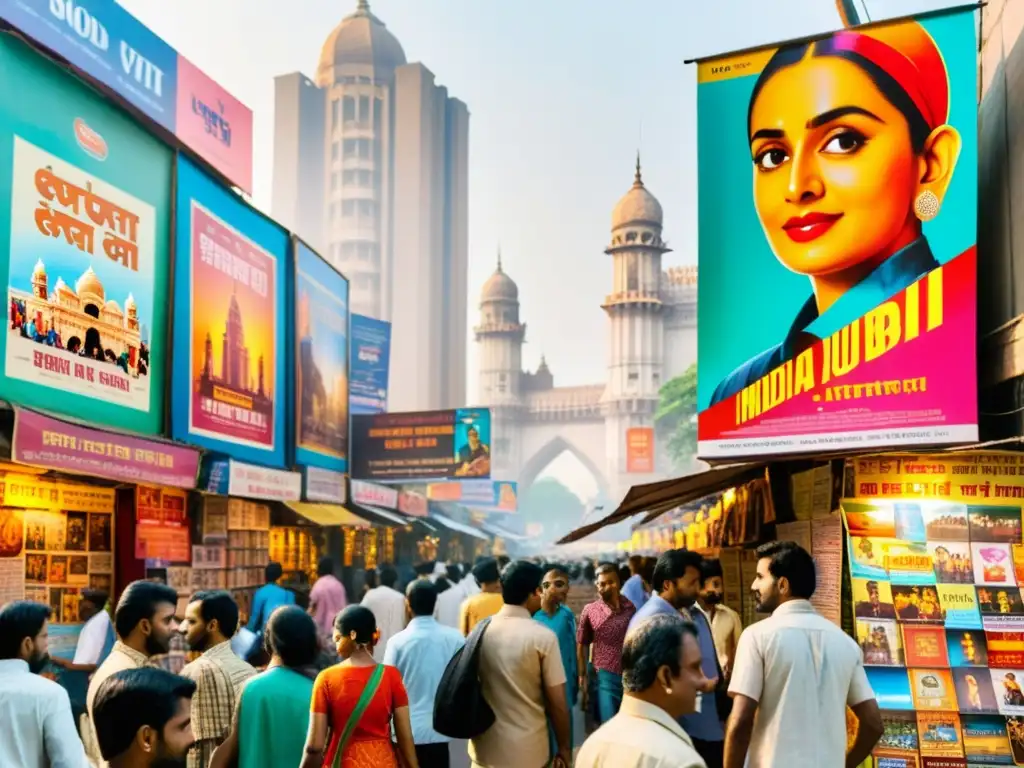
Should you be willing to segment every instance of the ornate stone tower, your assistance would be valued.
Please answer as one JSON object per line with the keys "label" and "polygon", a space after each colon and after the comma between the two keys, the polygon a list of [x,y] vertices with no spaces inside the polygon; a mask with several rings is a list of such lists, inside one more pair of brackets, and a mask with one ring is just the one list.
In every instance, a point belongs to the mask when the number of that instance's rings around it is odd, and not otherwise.
{"label": "ornate stone tower", "polygon": [[499,249],[496,270],[483,286],[480,299],[480,320],[474,330],[479,349],[479,402],[492,410],[492,476],[513,478],[517,477],[520,464],[518,431],[520,427],[522,359],[522,347],[527,326],[520,322],[517,284],[504,272]]}
{"label": "ornate stone tower", "polygon": [[664,373],[664,322],[661,295],[662,255],[670,251],[662,238],[663,212],[659,202],[644,185],[638,153],[633,186],[617,203],[612,216],[611,242],[604,252],[612,257],[613,287],[602,306],[609,318],[610,341],[607,386],[603,400],[606,408],[606,447],[608,459],[607,475],[618,487],[612,493],[620,498],[632,483],[650,480],[650,476],[631,478],[627,473],[626,434],[630,427],[652,427]]}

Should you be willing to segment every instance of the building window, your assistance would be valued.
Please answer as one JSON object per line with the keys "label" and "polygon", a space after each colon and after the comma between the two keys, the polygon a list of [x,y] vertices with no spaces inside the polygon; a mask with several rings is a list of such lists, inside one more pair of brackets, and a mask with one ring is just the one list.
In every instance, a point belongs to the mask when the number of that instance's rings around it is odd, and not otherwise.
{"label": "building window", "polygon": [[640,375],[636,372],[629,372],[628,375],[628,380],[632,382],[638,381]]}
{"label": "building window", "polygon": [[507,374],[503,373],[499,373],[498,377],[497,390],[500,393],[505,393],[507,390]]}
{"label": "building window", "polygon": [[368,96],[359,96],[359,108],[358,119],[361,124],[370,122],[371,118],[370,107],[370,100]]}
{"label": "building window", "polygon": [[351,96],[345,96],[343,99],[343,121],[347,123],[356,120],[356,105],[355,98]]}
{"label": "building window", "polygon": [[630,252],[627,256],[627,291],[637,291],[639,288],[639,282],[637,254]]}
{"label": "building window", "polygon": [[331,173],[331,191],[337,191],[340,185],[340,175],[336,172]]}
{"label": "building window", "polygon": [[333,99],[330,106],[331,118],[331,128],[332,132],[337,130],[338,126],[338,99]]}
{"label": "building window", "polygon": [[342,203],[342,215],[346,217],[350,217],[355,215],[355,200],[344,200]]}
{"label": "building window", "polygon": [[367,200],[363,199],[358,201],[358,208],[360,216],[368,217],[372,217],[376,215],[376,208],[375,203],[371,200]]}

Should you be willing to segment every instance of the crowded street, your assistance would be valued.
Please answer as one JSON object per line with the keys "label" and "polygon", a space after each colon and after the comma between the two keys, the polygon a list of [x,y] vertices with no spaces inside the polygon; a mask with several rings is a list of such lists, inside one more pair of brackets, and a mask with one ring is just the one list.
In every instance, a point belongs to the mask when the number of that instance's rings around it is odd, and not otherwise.
{"label": "crowded street", "polygon": [[287,4],[257,0],[0,0],[0,260],[7,282],[8,330],[0,335],[0,768],[964,768],[1024,764],[1024,251],[1024,0],[652,0],[631,4],[607,0],[303,0]]}

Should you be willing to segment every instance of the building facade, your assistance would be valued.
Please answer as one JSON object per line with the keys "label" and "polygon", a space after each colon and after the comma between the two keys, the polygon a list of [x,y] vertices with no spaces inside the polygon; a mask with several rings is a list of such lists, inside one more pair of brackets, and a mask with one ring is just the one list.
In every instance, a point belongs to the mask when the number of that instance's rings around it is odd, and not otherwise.
{"label": "building facade", "polygon": [[350,280],[350,311],[392,323],[389,408],[398,411],[446,408],[465,405],[468,274],[468,107],[435,83],[435,76],[421,63],[407,63],[402,45],[370,10],[367,0],[359,0],[357,7],[326,38],[313,81],[297,72],[279,76],[275,82],[275,135],[273,215],[295,231]]}
{"label": "building facade", "polygon": [[586,386],[558,387],[544,357],[536,371],[522,370],[522,345],[526,337],[526,324],[520,319],[518,286],[504,270],[500,255],[495,273],[484,284],[480,298],[480,319],[474,329],[479,351],[479,404],[492,410],[492,475],[500,479],[517,479],[522,493],[559,454],[568,451],[577,457],[599,484],[599,494],[616,504],[632,485],[653,481],[670,471],[662,446],[654,445],[655,464],[651,472],[630,472],[627,460],[627,435],[635,428],[653,430],[661,386],[696,362],[696,267],[663,268],[662,255],[671,251],[662,236],[663,212],[660,203],[644,185],[638,157],[633,185],[613,209],[610,242],[605,251],[611,260],[612,289],[600,306],[608,316],[609,354],[606,382]]}

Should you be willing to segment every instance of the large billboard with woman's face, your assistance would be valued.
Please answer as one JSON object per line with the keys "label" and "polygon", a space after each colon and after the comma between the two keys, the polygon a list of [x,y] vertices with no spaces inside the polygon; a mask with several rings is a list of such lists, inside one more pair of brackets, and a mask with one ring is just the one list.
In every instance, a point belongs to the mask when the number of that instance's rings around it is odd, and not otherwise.
{"label": "large billboard with woman's face", "polygon": [[970,10],[841,31],[821,38],[698,63],[699,224],[698,453],[703,458],[720,459],[859,448],[967,442],[977,438],[975,327],[977,174],[976,18]]}

